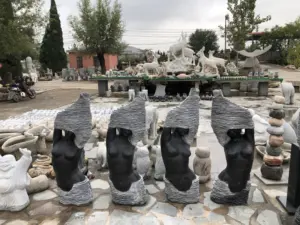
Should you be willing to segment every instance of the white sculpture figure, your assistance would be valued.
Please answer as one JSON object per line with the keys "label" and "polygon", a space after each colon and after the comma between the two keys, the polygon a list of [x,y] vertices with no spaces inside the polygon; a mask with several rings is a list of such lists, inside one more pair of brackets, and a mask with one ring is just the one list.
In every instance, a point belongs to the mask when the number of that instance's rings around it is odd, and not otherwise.
{"label": "white sculpture figure", "polygon": [[155,54],[154,55],[154,59],[152,63],[144,63],[143,65],[143,69],[144,69],[146,74],[149,75],[149,70],[153,70],[157,75],[158,73],[158,69],[160,65],[159,66],[158,60],[160,56],[161,55]]}
{"label": "white sculpture figure", "polygon": [[253,109],[249,109],[250,114],[251,112],[253,122],[254,122],[255,140],[255,145],[262,146],[266,145],[267,141],[269,137],[269,133],[267,132],[267,128],[270,126],[268,122],[269,121],[267,121],[258,115],[257,115]]}
{"label": "white sculpture figure", "polygon": [[182,51],[182,57],[184,57],[184,48],[188,47],[187,36],[186,34],[182,33],[181,38],[180,38],[178,43],[175,44],[170,47],[169,52],[170,52],[172,56],[176,58],[176,54],[178,51]]}
{"label": "white sculpture figure", "polygon": [[97,158],[98,170],[101,170],[103,168],[107,168],[108,165],[107,164],[106,147],[106,142],[97,142],[98,146],[96,158]]}
{"label": "white sculpture figure", "polygon": [[194,57],[195,52],[191,49],[189,48],[184,48],[183,53],[185,58],[186,57],[190,63],[194,65],[195,64]]}
{"label": "white sculpture figure", "polygon": [[202,71],[200,72],[204,73],[205,72],[204,70],[206,66],[208,66],[215,70],[216,71],[216,75],[219,75],[219,73],[216,62],[215,60],[209,59],[206,57],[204,53],[205,47],[204,47],[197,53],[197,56],[201,57],[199,59],[200,62],[202,67]]}
{"label": "white sculpture figure", "polygon": [[293,104],[294,104],[294,101],[295,89],[292,83],[284,82],[282,83],[281,84],[282,93],[285,99],[285,103],[286,105]]}
{"label": "white sculpture figure", "polygon": [[38,81],[38,77],[36,69],[34,67],[34,63],[33,65],[32,59],[31,57],[27,57],[26,60],[26,64],[29,76],[30,78],[31,76],[32,81],[36,83]]}
{"label": "white sculpture figure", "polygon": [[128,93],[129,99],[130,102],[134,100],[135,96],[135,90],[133,89],[129,89]]}
{"label": "white sculpture figure", "polygon": [[22,157],[17,161],[13,155],[6,155],[2,157],[0,154],[0,210],[9,211],[20,211],[26,207],[30,202],[26,189],[26,187],[30,184],[30,180],[28,174],[27,176],[27,171],[32,161],[31,152],[30,150],[20,148],[20,152],[22,153]]}
{"label": "white sculpture figure", "polygon": [[156,146],[152,146],[152,150],[155,151],[156,155],[155,166],[155,170],[154,177],[156,180],[160,180],[162,181],[166,171],[161,152],[161,147],[158,145],[154,145]]}
{"label": "white sculpture figure", "polygon": [[139,174],[143,177],[147,177],[149,175],[149,171],[151,166],[151,162],[150,160],[148,147],[145,145],[146,146],[138,147],[137,146],[137,150],[135,153],[136,165],[136,169],[138,173]]}
{"label": "white sculpture figure", "polygon": [[260,65],[258,60],[257,57],[265,53],[271,49],[272,47],[272,45],[270,45],[265,48],[266,49],[260,50],[258,50],[258,49],[252,52],[248,52],[245,50],[240,51],[236,51],[237,53],[246,57],[247,57],[243,66],[243,68],[251,68],[255,71],[256,70],[260,70]]}
{"label": "white sculpture figure", "polygon": [[215,57],[213,55],[215,51],[214,50],[210,50],[209,53],[209,59],[211,59],[215,61],[217,65],[218,65],[224,68],[225,72],[224,71],[224,75],[228,75],[227,69],[225,65],[226,64],[226,60],[221,58]]}

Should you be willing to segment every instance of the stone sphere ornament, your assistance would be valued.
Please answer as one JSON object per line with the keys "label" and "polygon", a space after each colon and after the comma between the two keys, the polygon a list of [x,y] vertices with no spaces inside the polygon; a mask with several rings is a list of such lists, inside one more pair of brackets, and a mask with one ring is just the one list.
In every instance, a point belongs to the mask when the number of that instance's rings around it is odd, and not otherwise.
{"label": "stone sphere ornament", "polygon": [[30,184],[30,179],[28,175],[27,176],[27,171],[32,161],[31,152],[30,150],[20,148],[19,150],[22,154],[21,158],[17,161],[13,155],[9,155],[1,156],[0,154],[0,211],[11,211],[13,212],[22,210],[28,206],[30,202],[29,197],[27,193],[26,187]]}

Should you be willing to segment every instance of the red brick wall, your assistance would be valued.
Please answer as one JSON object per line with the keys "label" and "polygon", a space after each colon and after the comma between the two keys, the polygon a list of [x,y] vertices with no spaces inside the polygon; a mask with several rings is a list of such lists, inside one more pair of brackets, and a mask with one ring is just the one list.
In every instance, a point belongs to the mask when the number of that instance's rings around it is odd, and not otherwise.
{"label": "red brick wall", "polygon": [[[76,68],[77,70],[77,56],[82,56],[83,60],[83,67],[86,68],[94,66],[94,62],[93,57],[94,56],[81,53],[74,52],[70,52],[68,56],[69,58],[70,69],[71,68]],[[117,55],[114,55],[106,54],[104,55],[105,59],[106,70],[112,69],[116,67],[118,63],[118,59]]]}

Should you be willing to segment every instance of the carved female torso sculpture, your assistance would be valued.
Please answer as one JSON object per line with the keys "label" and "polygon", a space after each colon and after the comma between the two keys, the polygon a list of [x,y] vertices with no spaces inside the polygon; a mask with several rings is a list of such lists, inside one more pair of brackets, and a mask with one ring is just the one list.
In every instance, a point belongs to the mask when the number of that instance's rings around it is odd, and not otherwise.
{"label": "carved female torso sculpture", "polygon": [[243,135],[241,129],[232,129],[227,132],[227,134],[230,138],[230,140],[224,147],[227,164],[226,169],[219,174],[219,179],[227,183],[229,188],[231,192],[239,192],[243,190],[246,186],[249,179],[254,157],[254,129],[246,129]]}
{"label": "carved female torso sculpture", "polygon": [[192,182],[196,177],[194,173],[190,170],[189,165],[189,158],[191,154],[189,143],[188,145],[184,139],[184,137],[188,134],[189,130],[188,129],[178,128],[164,128],[161,139],[161,148],[163,160],[166,168],[166,178],[180,191],[186,191],[190,189]]}
{"label": "carved female torso sculpture", "polygon": [[[141,178],[137,173],[133,171],[132,165],[134,154],[135,147],[130,143],[129,139],[132,135],[132,131],[126,129],[118,128],[120,129],[114,128],[109,128],[107,135],[107,157],[108,165],[110,173],[109,176],[115,187],[117,189],[124,192],[129,190],[132,183],[137,181]],[[120,132],[117,135],[117,129]]]}
{"label": "carved female torso sculpture", "polygon": [[52,162],[56,174],[56,178],[58,187],[65,191],[69,191],[72,189],[73,185],[86,179],[85,177],[79,169],[78,165],[81,155],[82,150],[77,147],[74,142],[75,137],[74,133],[65,130],[65,135],[62,134],[62,130],[56,129],[54,131],[53,141]]}

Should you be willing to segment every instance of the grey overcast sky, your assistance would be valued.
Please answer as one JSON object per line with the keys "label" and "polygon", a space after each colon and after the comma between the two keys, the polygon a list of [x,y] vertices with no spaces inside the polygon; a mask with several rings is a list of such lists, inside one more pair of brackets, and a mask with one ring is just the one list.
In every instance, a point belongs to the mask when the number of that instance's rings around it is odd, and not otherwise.
{"label": "grey overcast sky", "polygon": [[[227,0],[119,0],[123,8],[123,19],[126,25],[126,32],[123,39],[130,45],[140,48],[149,48],[155,50],[165,50],[179,38],[181,30],[189,34],[198,28],[211,29],[215,30],[220,37],[221,33],[217,26],[224,23],[224,17],[227,12]],[[282,26],[286,23],[294,21],[300,14],[300,0],[257,0],[256,13],[264,17],[268,15],[272,15],[272,20],[261,25],[259,30],[262,31],[266,28],[270,28],[277,24]],[[65,46],[67,50],[74,42],[72,35],[72,31],[68,23],[68,15],[78,15],[77,0],[56,0],[64,34]],[[46,0],[45,10],[49,10],[50,4],[50,0]],[[219,38],[220,47],[224,49],[224,40]],[[92,0],[93,3],[97,0]]]}

